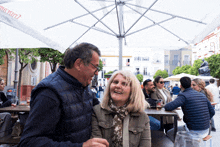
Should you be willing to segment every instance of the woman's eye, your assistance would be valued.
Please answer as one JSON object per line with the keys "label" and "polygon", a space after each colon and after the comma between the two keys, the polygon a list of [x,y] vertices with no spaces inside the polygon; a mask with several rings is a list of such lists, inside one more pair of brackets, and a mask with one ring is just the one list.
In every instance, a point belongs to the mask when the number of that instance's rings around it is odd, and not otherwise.
{"label": "woman's eye", "polygon": [[127,86],[127,83],[126,82],[122,82],[123,87],[124,86]]}
{"label": "woman's eye", "polygon": [[114,84],[118,84],[118,81],[113,81]]}

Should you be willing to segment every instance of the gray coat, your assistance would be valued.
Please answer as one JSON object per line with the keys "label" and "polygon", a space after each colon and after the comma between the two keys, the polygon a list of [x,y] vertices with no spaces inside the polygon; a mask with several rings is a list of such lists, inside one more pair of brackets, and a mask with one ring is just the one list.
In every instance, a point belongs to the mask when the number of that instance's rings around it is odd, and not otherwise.
{"label": "gray coat", "polygon": [[[146,113],[132,113],[134,112],[130,113],[129,124],[128,128],[129,132],[129,147],[151,147],[151,138],[150,125],[150,121]],[[93,106],[94,112],[92,119],[92,138],[105,138],[109,142],[109,146],[112,147],[113,124],[113,118],[112,111],[101,108],[101,106],[99,105]]]}

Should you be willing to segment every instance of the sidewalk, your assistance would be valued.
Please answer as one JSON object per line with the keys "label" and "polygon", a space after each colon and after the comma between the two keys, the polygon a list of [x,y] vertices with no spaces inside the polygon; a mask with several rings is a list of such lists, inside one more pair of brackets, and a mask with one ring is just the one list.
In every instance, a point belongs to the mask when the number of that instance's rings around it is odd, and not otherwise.
{"label": "sidewalk", "polygon": [[212,139],[212,143],[213,147],[219,147],[220,145],[220,109],[216,109],[214,117],[215,126],[216,128],[216,132],[211,131],[213,132],[211,132]]}

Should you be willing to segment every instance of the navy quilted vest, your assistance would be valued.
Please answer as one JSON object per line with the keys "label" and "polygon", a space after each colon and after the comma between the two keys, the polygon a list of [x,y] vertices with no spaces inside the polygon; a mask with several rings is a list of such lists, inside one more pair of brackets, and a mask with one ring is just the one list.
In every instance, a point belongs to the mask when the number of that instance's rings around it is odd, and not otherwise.
{"label": "navy quilted vest", "polygon": [[53,134],[52,139],[56,141],[70,141],[74,143],[79,143],[84,142],[90,139],[91,133],[91,125],[93,102],[93,95],[91,91],[88,86],[86,88],[82,86],[82,84],[63,70],[65,68],[61,65],[58,70],[41,81],[32,91],[32,101],[33,101],[36,95],[38,90],[42,88],[48,88],[54,91],[57,95],[59,99],[60,103],[60,108],[62,112],[62,115],[60,116],[60,120],[56,127],[56,133]]}
{"label": "navy quilted vest", "polygon": [[187,123],[187,127],[191,130],[204,130],[208,128],[209,128],[210,122],[210,115],[208,107],[208,101],[207,97],[203,94],[192,89],[192,88],[188,88],[184,90],[184,92],[179,94],[179,95],[183,95],[186,99],[185,101],[185,105],[182,108],[182,109],[184,113],[184,117],[182,118],[185,120],[183,121]]}

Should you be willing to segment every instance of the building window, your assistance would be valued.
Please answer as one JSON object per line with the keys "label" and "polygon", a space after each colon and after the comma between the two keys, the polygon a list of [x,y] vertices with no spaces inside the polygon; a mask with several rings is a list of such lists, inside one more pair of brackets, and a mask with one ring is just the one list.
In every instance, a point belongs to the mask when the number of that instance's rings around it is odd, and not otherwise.
{"label": "building window", "polygon": [[190,56],[188,55],[184,55],[184,58],[183,65],[190,65]]}
{"label": "building window", "polygon": [[31,84],[32,86],[36,86],[37,78],[36,76],[32,77],[31,78]]}
{"label": "building window", "polygon": [[130,66],[130,59],[126,59],[126,66]]}
{"label": "building window", "polygon": [[215,43],[214,42],[210,42],[210,51],[215,51]]}
{"label": "building window", "polygon": [[134,57],[134,61],[138,61],[137,62],[141,61],[141,57],[137,56],[139,57]]}
{"label": "building window", "polygon": [[136,75],[139,74],[140,74],[139,68],[136,68]]}
{"label": "building window", "polygon": [[35,70],[37,68],[37,64],[36,59],[31,65],[32,70]]}
{"label": "building window", "polygon": [[149,57],[142,57],[142,61],[149,61]]}
{"label": "building window", "polygon": [[169,55],[165,55],[164,57],[164,61],[165,65],[169,65]]}
{"label": "building window", "polygon": [[102,62],[103,66],[106,66],[106,59],[104,58],[103,57]]}
{"label": "building window", "polygon": [[177,66],[179,61],[179,55],[174,55],[174,59],[172,63],[172,65]]}
{"label": "building window", "polygon": [[147,68],[145,66],[143,73],[143,75],[147,75]]}

